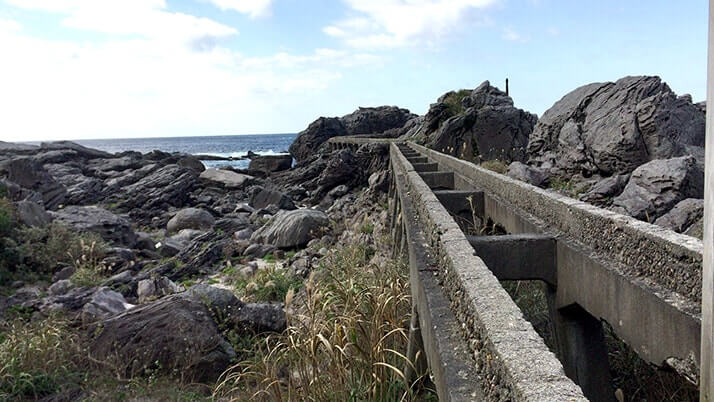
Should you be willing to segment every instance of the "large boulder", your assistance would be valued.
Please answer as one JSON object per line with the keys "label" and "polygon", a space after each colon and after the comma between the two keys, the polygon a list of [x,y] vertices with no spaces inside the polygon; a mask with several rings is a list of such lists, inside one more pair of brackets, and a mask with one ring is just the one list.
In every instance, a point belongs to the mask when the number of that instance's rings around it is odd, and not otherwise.
{"label": "large boulder", "polygon": [[268,173],[283,171],[292,168],[293,156],[288,154],[289,155],[260,155],[252,158],[249,165],[249,169],[262,171]]}
{"label": "large boulder", "polygon": [[44,169],[40,163],[29,157],[16,157],[0,162],[0,177],[17,185],[22,188],[39,194],[46,209],[55,209],[66,201],[66,190],[64,186],[59,183]]}
{"label": "large boulder", "polygon": [[329,118],[321,117],[309,125],[304,131],[300,132],[288,150],[298,162],[302,162],[310,158],[320,147],[324,143],[332,137],[351,135],[367,134],[378,135],[392,129],[399,128],[415,116],[407,110],[392,106],[382,106],[376,107],[360,108],[354,112],[339,118]]}
{"label": "large boulder", "polygon": [[71,206],[52,213],[55,222],[62,224],[81,232],[93,232],[99,234],[104,240],[128,247],[132,247],[135,244],[137,237],[128,220],[100,207],[94,206]]}
{"label": "large boulder", "polygon": [[238,173],[228,170],[210,168],[202,172],[199,177],[204,180],[222,185],[227,188],[238,188],[243,186],[249,180],[253,179],[253,177],[248,175]]}
{"label": "large boulder", "polygon": [[704,206],[704,199],[699,199],[689,198],[679,202],[668,212],[664,215],[660,217],[654,222],[655,224],[672,230],[679,233],[685,232],[696,223],[703,218]]}
{"label": "large boulder", "polygon": [[143,374],[146,370],[159,371],[163,374],[174,375],[178,373],[187,381],[211,382],[216,380],[236,356],[235,352],[219,331],[206,304],[199,300],[176,295],[163,298],[155,302],[139,306],[121,314],[100,322],[92,329],[96,334],[90,345],[90,353],[94,359],[119,363],[127,369],[124,375],[129,376]]}
{"label": "large boulder", "polygon": [[292,248],[306,245],[312,239],[321,237],[329,228],[329,218],[324,212],[317,210],[302,209],[304,210],[282,211],[272,218],[267,224],[256,231],[251,237],[251,241],[274,245],[279,248]]}
{"label": "large boulder", "polygon": [[[429,115],[435,114],[436,116],[424,122],[435,131],[430,145],[435,150],[453,155],[462,159],[477,162],[492,160],[499,160],[509,163],[513,161],[525,161],[526,157],[525,151],[529,138],[537,119],[535,115],[514,107],[513,100],[505,93],[486,81],[470,92],[460,92],[463,96],[459,99],[458,94],[441,98],[441,105],[432,106]],[[445,116],[457,112],[453,116],[443,120]]]}
{"label": "large boulder", "polygon": [[690,156],[656,160],[647,163],[635,169],[623,192],[613,202],[613,209],[637,218],[653,222],[672,208],[680,201],[689,198],[703,198],[704,175],[695,158]]}
{"label": "large boulder", "polygon": [[557,174],[581,173],[586,176],[597,174],[604,176],[629,173],[642,164],[652,160],[676,157],[700,152],[704,142],[705,113],[686,96],[679,97],[658,77],[638,76],[622,78],[616,82],[594,83],[575,89],[553,105],[538,121],[530,137],[527,150],[531,163],[552,170]]}
{"label": "large boulder", "polygon": [[268,207],[270,205],[276,205],[279,209],[290,210],[294,210],[296,207],[291,198],[279,191],[271,189],[267,189],[257,185],[251,192],[250,202],[250,206],[256,209],[260,209]]}
{"label": "large boulder", "polygon": [[172,233],[177,232],[183,229],[208,230],[212,228],[215,222],[215,218],[209,212],[199,208],[187,208],[181,210],[172,217],[167,224],[167,232]]}

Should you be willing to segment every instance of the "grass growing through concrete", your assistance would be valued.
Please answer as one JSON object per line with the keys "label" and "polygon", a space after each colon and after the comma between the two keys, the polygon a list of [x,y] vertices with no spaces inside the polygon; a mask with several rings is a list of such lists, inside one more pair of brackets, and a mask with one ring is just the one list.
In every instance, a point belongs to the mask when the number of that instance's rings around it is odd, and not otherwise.
{"label": "grass growing through concrete", "polygon": [[283,334],[268,337],[257,345],[252,359],[240,363],[228,370],[216,389],[215,396],[247,400],[291,401],[295,400],[384,401],[416,399],[417,392],[405,381],[402,370],[407,360],[402,353],[406,350],[407,334],[411,301],[408,288],[408,272],[404,265],[391,262],[384,266],[369,264],[373,251],[364,244],[341,246],[323,260],[321,266],[308,280],[303,291],[296,293],[290,291],[285,298],[289,307],[288,328]]}

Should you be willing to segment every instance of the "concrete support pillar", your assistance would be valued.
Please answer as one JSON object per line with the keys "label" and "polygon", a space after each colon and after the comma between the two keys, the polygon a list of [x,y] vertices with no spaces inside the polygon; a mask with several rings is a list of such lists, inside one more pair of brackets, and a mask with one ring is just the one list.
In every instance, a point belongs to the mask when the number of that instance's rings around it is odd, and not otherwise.
{"label": "concrete support pillar", "polygon": [[407,384],[411,384],[426,373],[428,369],[428,364],[426,359],[421,331],[419,321],[418,309],[415,304],[412,307],[412,315],[411,315],[409,332],[407,350],[407,356],[408,362],[405,363],[404,372]]}
{"label": "concrete support pillar", "polygon": [[607,349],[604,338],[603,327],[601,322],[577,305],[570,306],[563,309],[557,309],[555,304],[556,292],[552,287],[546,286],[547,295],[553,332],[555,337],[558,355],[567,376],[578,384],[587,398],[594,402],[615,402],[615,397],[609,367]]}
{"label": "concrete support pillar", "polygon": [[[714,251],[712,247],[714,243],[714,151],[714,108],[707,106],[706,115],[705,171],[705,199],[703,237],[703,261],[701,327],[700,371],[701,375],[700,384],[700,401],[714,401],[714,371],[712,365],[714,357],[714,328],[713,324],[714,310]],[[711,106],[714,99],[714,1],[710,0],[709,5],[707,98],[707,104]]]}

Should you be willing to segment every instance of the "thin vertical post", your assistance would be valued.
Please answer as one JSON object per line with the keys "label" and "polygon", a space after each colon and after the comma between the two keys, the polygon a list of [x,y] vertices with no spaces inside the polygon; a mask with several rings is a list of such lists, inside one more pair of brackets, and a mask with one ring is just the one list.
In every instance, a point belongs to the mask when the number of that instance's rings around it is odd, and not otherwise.
{"label": "thin vertical post", "polygon": [[714,340],[714,330],[712,321],[714,313],[714,254],[712,248],[714,244],[714,134],[714,84],[714,1],[710,0],[709,5],[708,36],[707,98],[705,156],[705,198],[703,238],[702,311],[701,309],[702,327],[700,357],[700,371],[701,375],[700,386],[700,401],[714,401],[714,374],[712,365]]}
{"label": "thin vertical post", "polygon": [[506,95],[509,96],[509,80],[510,79],[506,78],[505,83],[506,91]]}

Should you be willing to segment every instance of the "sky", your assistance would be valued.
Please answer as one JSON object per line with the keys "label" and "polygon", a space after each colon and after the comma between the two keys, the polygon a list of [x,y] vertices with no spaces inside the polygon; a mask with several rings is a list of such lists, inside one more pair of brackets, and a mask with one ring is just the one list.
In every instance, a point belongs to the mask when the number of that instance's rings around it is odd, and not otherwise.
{"label": "sky", "polygon": [[503,89],[506,77],[516,106],[540,115],[573,88],[592,82],[613,81],[627,75],[660,75],[677,94],[691,93],[695,101],[704,101],[706,81],[706,42],[708,5],[706,0],[609,0],[587,1],[557,0],[0,0],[0,140],[8,141],[284,133],[298,132],[320,116],[342,116],[361,106],[397,105],[423,115],[438,97],[449,90],[475,87],[486,80]]}

